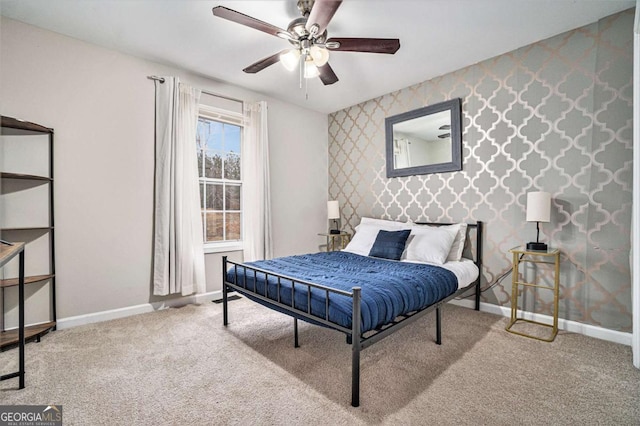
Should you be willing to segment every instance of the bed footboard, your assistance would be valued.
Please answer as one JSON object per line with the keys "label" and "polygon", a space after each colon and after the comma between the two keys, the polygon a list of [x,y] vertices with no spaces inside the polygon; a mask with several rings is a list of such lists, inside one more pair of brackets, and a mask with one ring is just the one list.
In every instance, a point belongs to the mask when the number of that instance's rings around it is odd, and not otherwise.
{"label": "bed footboard", "polygon": [[[236,290],[248,296],[256,298],[275,306],[281,311],[294,316],[294,346],[298,348],[297,318],[306,319],[324,326],[346,333],[347,339],[351,344],[352,348],[352,406],[359,407],[360,362],[361,340],[361,287],[355,287],[349,292],[293,278],[257,268],[227,260],[227,256],[223,256],[223,325],[228,326],[228,295],[229,289]],[[329,315],[330,301],[330,295],[336,295],[351,298],[352,302],[352,328],[347,328],[331,320]],[[312,311],[311,294],[313,288],[325,292],[325,303],[324,316],[314,315]],[[296,286],[304,289],[307,297],[306,310],[297,308],[295,302]],[[291,283],[291,305],[283,303],[281,299],[282,284],[283,280]],[[276,298],[269,297],[269,277],[276,280]],[[256,284],[258,276],[265,278],[264,292],[260,293]],[[231,265],[234,270],[234,283],[227,280],[227,271]],[[253,288],[247,285],[247,273],[253,275]],[[238,285],[240,274],[244,277],[243,285]],[[240,267],[242,272],[237,271]]]}

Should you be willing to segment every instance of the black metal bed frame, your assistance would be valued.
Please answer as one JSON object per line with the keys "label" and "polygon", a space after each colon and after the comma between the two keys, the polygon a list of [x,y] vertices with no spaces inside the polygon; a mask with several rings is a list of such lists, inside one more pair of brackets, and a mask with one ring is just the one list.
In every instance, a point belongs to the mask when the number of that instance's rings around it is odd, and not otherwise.
{"label": "black metal bed frame", "polygon": [[[474,224],[468,224],[468,228],[476,228],[475,263],[479,270],[479,275],[475,282],[466,287],[460,289],[443,299],[425,308],[396,317],[393,321],[366,333],[366,338],[361,332],[361,321],[354,321],[353,318],[361,318],[361,287],[353,287],[351,292],[340,290],[272,272],[262,269],[227,260],[227,256],[223,256],[223,267],[222,271],[223,279],[223,325],[228,326],[228,293],[230,289],[249,294],[253,298],[259,299],[279,308],[283,312],[294,317],[294,347],[299,347],[298,330],[298,318],[346,333],[347,343],[352,345],[352,399],[351,404],[354,408],[359,406],[360,368],[360,351],[370,346],[434,310],[436,311],[436,344],[441,344],[441,314],[440,307],[449,301],[475,287],[475,310],[479,310],[480,300],[480,284],[482,273],[482,239],[483,223],[479,221]],[[329,320],[329,294],[334,294],[352,298],[352,328],[347,328]],[[325,292],[325,313],[324,317],[312,314],[311,309],[311,288],[320,290]],[[268,285],[264,285],[264,294],[258,293],[255,283],[258,275],[265,277],[265,284],[270,276],[277,280],[277,299],[267,296]],[[296,286],[305,288],[307,296],[307,310],[295,308],[295,298]],[[281,300],[281,280],[291,281],[291,291],[292,301],[291,305],[283,304]],[[235,282],[238,282],[238,266],[242,268],[244,277],[243,286],[227,281],[227,271],[230,264],[235,269]],[[253,275],[254,281],[253,289],[247,287],[247,271]],[[428,225],[443,226],[452,224],[446,223],[418,223]]]}

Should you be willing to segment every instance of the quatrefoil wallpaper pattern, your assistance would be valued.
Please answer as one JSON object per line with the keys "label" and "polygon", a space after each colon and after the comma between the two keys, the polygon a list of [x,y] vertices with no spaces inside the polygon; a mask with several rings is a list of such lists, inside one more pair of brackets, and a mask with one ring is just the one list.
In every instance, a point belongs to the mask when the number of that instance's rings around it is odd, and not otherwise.
{"label": "quatrefoil wallpaper pattern", "polygon": [[[540,189],[552,193],[552,220],[541,225],[541,240],[562,250],[560,301],[560,317],[620,331],[631,331],[631,288],[629,263],[632,186],[632,118],[633,10],[628,10],[583,27],[451,73],[333,113],[329,118],[329,199],[339,199],[344,230],[351,232],[363,216],[400,220],[485,222],[483,285],[482,301],[503,306],[510,305],[511,276],[498,280],[511,266],[510,248],[535,240],[535,224],[525,222],[526,193]],[[454,98],[463,99],[463,171],[388,179],[385,170],[385,117]],[[552,314],[552,291],[535,290],[536,294],[524,295],[527,310]],[[543,282],[551,282],[551,275],[541,267],[537,273]]]}

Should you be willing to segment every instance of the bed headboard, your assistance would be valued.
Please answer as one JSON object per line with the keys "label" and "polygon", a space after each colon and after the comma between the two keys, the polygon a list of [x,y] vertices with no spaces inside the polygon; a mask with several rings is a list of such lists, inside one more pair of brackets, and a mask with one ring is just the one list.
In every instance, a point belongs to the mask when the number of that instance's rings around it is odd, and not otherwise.
{"label": "bed headboard", "polygon": [[[476,310],[479,310],[480,296],[480,285],[482,274],[482,255],[483,221],[478,221],[475,223],[467,223],[467,234],[465,240],[465,244],[463,253],[463,257],[472,259],[478,268],[479,274],[475,284],[476,289],[475,300],[475,304]],[[442,223],[420,222],[415,223],[421,225],[440,226],[453,225],[453,223]]]}

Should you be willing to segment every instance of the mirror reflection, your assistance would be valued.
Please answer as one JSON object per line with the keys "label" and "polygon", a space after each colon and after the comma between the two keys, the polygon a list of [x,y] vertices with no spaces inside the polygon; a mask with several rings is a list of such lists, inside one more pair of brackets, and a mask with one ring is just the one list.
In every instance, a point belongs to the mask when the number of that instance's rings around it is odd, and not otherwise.
{"label": "mirror reflection", "polygon": [[387,177],[407,176],[421,174],[455,171],[462,169],[461,155],[461,99],[455,99],[386,118],[385,123],[386,131]]}
{"label": "mirror reflection", "polygon": [[451,116],[448,110],[437,113],[415,119],[402,122],[394,125],[393,139],[394,147],[394,168],[404,168],[430,164],[452,162],[451,141]]}

